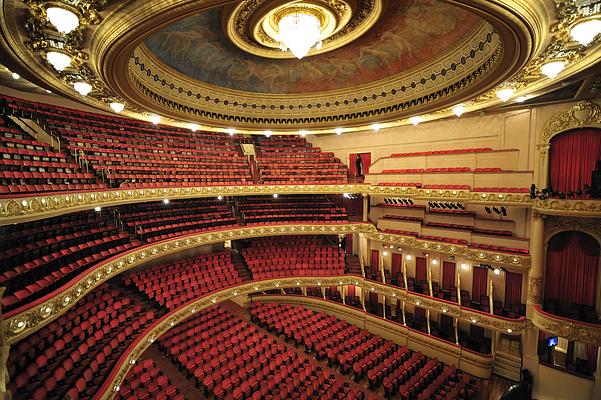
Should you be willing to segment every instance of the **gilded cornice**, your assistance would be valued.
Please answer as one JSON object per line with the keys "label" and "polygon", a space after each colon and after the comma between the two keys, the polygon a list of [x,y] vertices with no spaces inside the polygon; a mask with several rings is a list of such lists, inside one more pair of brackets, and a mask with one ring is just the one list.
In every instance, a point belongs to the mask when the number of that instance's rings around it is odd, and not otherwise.
{"label": "gilded cornice", "polygon": [[588,100],[579,102],[568,110],[557,112],[548,120],[541,134],[539,146],[539,151],[548,150],[551,139],[556,135],[567,130],[583,127],[592,127],[601,128],[601,106]]}
{"label": "gilded cornice", "polygon": [[522,272],[527,272],[531,264],[531,257],[528,255],[510,254],[477,249],[472,249],[465,245],[444,243],[422,239],[411,236],[407,236],[381,232],[374,232],[365,235],[369,239],[381,242],[388,244],[392,244],[411,249],[425,251],[431,251],[452,256],[461,257],[480,263],[489,263],[506,266],[510,269]]}
{"label": "gilded cornice", "polygon": [[601,325],[597,324],[590,324],[584,323],[574,320],[558,317],[543,311],[540,306],[534,305],[533,307],[532,322],[536,327],[552,335],[555,335],[569,340],[596,346],[601,346]]}
{"label": "gilded cornice", "polygon": [[67,213],[103,207],[134,203],[140,203],[154,201],[160,201],[166,198],[172,200],[181,199],[226,196],[246,196],[280,194],[351,194],[368,192],[368,185],[342,184],[338,185],[277,185],[190,187],[119,189],[91,192],[93,191],[61,193],[36,196],[7,198],[0,199],[0,226],[15,223],[45,218]]}
{"label": "gilded cornice", "polygon": [[69,283],[69,286],[53,297],[44,299],[21,313],[5,318],[7,340],[12,344],[44,326],[64,313],[91,291],[102,283],[130,269],[167,255],[204,245],[218,243],[228,240],[234,240],[259,237],[289,235],[332,235],[374,231],[375,227],[368,223],[349,223],[347,224],[304,224],[250,227],[210,232],[167,240],[128,251],[98,264]]}
{"label": "gilded cornice", "polygon": [[[565,231],[578,231],[586,233],[595,238],[601,246],[601,221],[593,219],[567,218],[561,218],[554,216],[545,219],[545,243],[558,233]],[[597,218],[601,218],[601,215],[597,214]]]}
{"label": "gilded cornice", "polygon": [[554,199],[546,199],[544,200],[536,199],[533,206],[533,210],[540,214],[548,215],[572,217],[601,218],[601,200],[588,199],[578,200]]}
{"label": "gilded cornice", "polygon": [[528,194],[522,193],[502,193],[480,192],[474,192],[467,190],[435,189],[426,189],[410,187],[402,187],[371,185],[368,192],[371,196],[395,196],[406,197],[419,200],[436,201],[452,201],[470,203],[491,204],[508,205],[530,207],[533,201]]}

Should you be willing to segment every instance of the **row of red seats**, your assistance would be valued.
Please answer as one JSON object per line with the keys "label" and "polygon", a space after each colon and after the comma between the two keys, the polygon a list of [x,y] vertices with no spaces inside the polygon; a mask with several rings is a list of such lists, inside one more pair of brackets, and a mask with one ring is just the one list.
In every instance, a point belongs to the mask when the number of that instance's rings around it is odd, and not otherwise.
{"label": "row of red seats", "polygon": [[[251,318],[266,328],[278,334],[282,334],[288,339],[304,345],[306,351],[315,351],[317,358],[326,356],[330,362],[339,365],[342,373],[352,373],[357,381],[367,376],[371,387],[374,388],[382,384],[388,398],[398,392],[403,399],[415,398],[443,371],[443,364],[434,359],[429,360],[421,353],[412,354],[406,347],[401,347],[390,341],[385,340],[355,326],[322,313],[312,311],[303,307],[274,303],[270,304],[255,303],[251,305]],[[474,389],[470,392],[458,393],[458,399],[472,398],[475,393]],[[476,380],[470,382],[475,388]]]}
{"label": "row of red seats", "polygon": [[120,232],[108,213],[97,213],[93,211],[86,211],[18,225],[8,225],[0,228],[3,238],[0,242],[0,257],[3,267],[0,277],[0,283],[7,287],[2,303],[5,312],[10,312],[58,288],[77,275],[98,263],[114,255],[135,248],[141,244],[138,240],[130,238],[129,234]]}
{"label": "row of red seats", "polygon": [[481,192],[502,193],[529,193],[530,189],[529,188],[509,187],[474,187],[473,190],[475,192]]}
{"label": "row of red seats", "polygon": [[120,386],[117,398],[121,400],[185,400],[185,398],[171,382],[165,374],[155,363],[152,358],[139,361],[128,373]]}
{"label": "row of red seats", "polygon": [[105,381],[122,352],[157,317],[153,311],[148,311],[134,301],[122,291],[104,284],[79,302],[65,314],[13,346],[9,355],[8,366],[10,376],[14,377],[8,386],[15,400],[49,400],[69,398],[73,400],[91,398]]}
{"label": "row of red seats", "polygon": [[442,189],[461,190],[470,190],[470,185],[466,185],[448,184],[430,184],[422,186],[425,189]]}
{"label": "row of red seats", "polygon": [[410,183],[404,182],[380,182],[379,181],[378,186],[385,186],[404,187],[414,187],[419,188],[422,186],[421,182],[414,182]]}
{"label": "row of red seats", "polygon": [[332,152],[321,152],[320,148],[315,148],[302,137],[275,136],[267,138],[257,138],[254,145],[258,147],[257,158],[257,166],[261,182],[275,184],[295,182],[300,183],[310,183],[331,184],[348,183],[348,170]]}
{"label": "row of red seats", "polygon": [[365,396],[358,386],[349,382],[337,379],[331,370],[316,365],[266,334],[261,334],[257,328],[217,307],[213,307],[202,311],[160,338],[160,347],[178,366],[183,373],[205,390],[206,394],[218,399],[231,398],[235,400],[268,398],[273,399],[300,399],[309,398],[332,399],[361,399]]}
{"label": "row of red seats", "polygon": [[344,274],[344,253],[336,246],[328,243],[324,238],[312,236],[308,237],[286,236],[285,237],[253,239],[246,248],[242,250],[242,254],[255,280],[276,277],[300,275],[305,276],[335,276]]}
{"label": "row of red seats", "polygon": [[395,153],[391,154],[390,157],[409,157],[418,156],[441,155],[458,154],[475,153],[479,153],[488,152],[492,151],[492,148],[485,147],[483,148],[475,148],[457,149],[445,150],[425,151],[417,152]]}
{"label": "row of red seats", "polygon": [[125,285],[131,285],[143,293],[151,300],[171,310],[176,308],[189,301],[205,294],[231,286],[241,284],[242,280],[239,276],[232,262],[229,252],[221,252],[207,255],[202,255],[173,262],[154,266],[143,270],[128,274],[124,279]]}

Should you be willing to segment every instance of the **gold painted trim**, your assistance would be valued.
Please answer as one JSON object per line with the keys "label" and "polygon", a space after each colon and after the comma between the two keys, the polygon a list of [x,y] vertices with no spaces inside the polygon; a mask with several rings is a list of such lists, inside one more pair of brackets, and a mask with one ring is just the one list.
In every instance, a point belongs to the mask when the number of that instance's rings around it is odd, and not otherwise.
{"label": "gold painted trim", "polygon": [[88,191],[53,194],[26,197],[4,198],[0,199],[0,226],[40,219],[83,210],[90,210],[96,207],[106,207],[124,204],[160,201],[166,198],[171,200],[182,199],[224,196],[249,196],[277,194],[281,195],[292,194],[354,194],[367,192],[369,185],[339,184],[341,185],[276,185],[238,186],[186,187],[119,189],[92,192]]}
{"label": "gold painted trim", "polygon": [[[205,295],[199,299],[194,300],[163,316],[158,324],[145,331],[141,337],[125,351],[118,363],[118,369],[111,374],[110,381],[105,382],[100,392],[96,394],[96,398],[109,400],[114,397],[127,374],[130,369],[153,342],[172,328],[203,309],[235,297],[278,288],[316,286],[362,285],[365,289],[373,283],[374,287],[383,285],[373,282],[364,282],[363,278],[352,276],[343,276],[339,277],[295,277],[272,279],[263,281],[251,282],[222,290],[218,292]],[[488,316],[480,313],[468,313],[464,315],[474,318],[478,318],[477,324],[490,329],[501,330],[513,329],[514,334],[524,333],[529,323],[524,319],[513,321],[503,321],[499,318],[492,315]],[[479,357],[470,354],[466,359],[477,364],[481,361]],[[415,337],[408,335],[408,337],[422,341],[422,335]],[[409,301],[416,296],[410,295],[405,298]],[[436,347],[440,349],[441,343],[436,343]],[[484,366],[489,363],[483,362]]]}
{"label": "gold painted trim", "polygon": [[87,294],[102,283],[128,270],[164,256],[200,246],[234,240],[260,237],[290,235],[333,235],[375,231],[375,227],[369,223],[350,223],[346,224],[305,224],[250,227],[204,233],[171,239],[142,247],[124,253],[98,264],[90,270],[76,278],[77,282],[55,296],[25,311],[4,320],[7,340],[11,344],[29,335],[63,314]]}
{"label": "gold painted trim", "polygon": [[532,322],[537,328],[557,336],[582,343],[598,346],[601,344],[601,325],[590,324],[582,323],[578,321],[557,317],[543,311],[539,306],[533,305]]}
{"label": "gold painted trim", "polygon": [[461,257],[480,263],[491,263],[508,267],[508,269],[523,273],[527,273],[531,265],[531,259],[530,255],[509,254],[505,253],[470,248],[465,245],[442,243],[434,241],[421,239],[412,236],[408,236],[379,232],[365,234],[368,239],[388,244],[393,244],[419,251],[430,251],[453,256]]}
{"label": "gold painted trim", "polygon": [[601,200],[588,199],[578,200],[547,199],[543,201],[536,199],[532,209],[541,214],[553,216],[577,217],[596,218],[601,218]]}

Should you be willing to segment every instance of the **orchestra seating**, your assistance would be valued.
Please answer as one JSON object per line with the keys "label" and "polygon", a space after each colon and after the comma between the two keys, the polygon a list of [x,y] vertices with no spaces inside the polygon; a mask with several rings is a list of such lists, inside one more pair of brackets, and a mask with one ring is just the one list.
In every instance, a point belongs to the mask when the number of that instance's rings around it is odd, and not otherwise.
{"label": "orchestra seating", "polygon": [[173,262],[161,264],[128,274],[124,279],[125,285],[131,285],[143,293],[153,302],[170,310],[174,309],[191,300],[212,292],[243,283],[232,262],[230,252],[218,252],[184,259]]}
{"label": "orchestra seating", "polygon": [[110,213],[90,211],[86,211],[15,225],[5,225],[0,228],[1,235],[0,244],[0,259],[2,263],[2,271],[0,275],[0,285],[8,287],[2,299],[2,306],[5,313],[31,302],[51,292],[94,265],[110,257],[141,245],[139,241],[131,238],[128,233],[121,232],[115,224]]}
{"label": "orchestra seating", "polygon": [[130,296],[125,291],[103,284],[65,313],[25,339],[11,346],[8,362],[8,370],[11,380],[8,386],[15,400],[48,400],[68,398],[74,400],[91,398],[105,381],[116,362],[125,350],[158,315]]}
{"label": "orchestra seating", "polygon": [[[303,307],[276,303],[266,304],[253,302],[251,306],[251,316],[253,321],[273,332],[304,347],[305,351],[314,354],[317,359],[327,359],[331,365],[337,365],[343,374],[352,374],[356,381],[367,378],[371,389],[383,386],[387,397],[399,395],[401,399],[430,398],[426,394],[444,396],[440,398],[471,399],[476,393],[477,381],[465,375],[454,367],[446,367],[436,359],[429,359],[419,352],[412,352],[406,347],[394,343],[327,314],[310,310]],[[459,390],[453,390],[453,396],[448,398],[448,389],[459,386]]]}
{"label": "orchestra seating", "polygon": [[332,152],[322,152],[319,148],[315,148],[303,138],[291,135],[287,136],[257,137],[255,143],[257,166],[263,184],[305,184],[309,183],[330,184],[339,184],[348,183],[348,170]]}
{"label": "orchestra seating", "polygon": [[80,166],[69,156],[55,149],[49,144],[37,140],[10,121],[6,115],[0,115],[0,195],[12,195],[24,193],[32,193],[58,191],[102,189],[106,187],[99,178],[90,173],[81,170]]}
{"label": "orchestra seating", "polygon": [[141,203],[116,207],[119,219],[123,222],[125,229],[132,233],[138,234],[145,242],[153,242],[179,236],[199,233],[204,231],[229,228],[237,226],[237,221],[231,206],[222,201],[215,199],[192,199],[188,200],[177,200],[166,202]]}
{"label": "orchestra seating", "polygon": [[118,400],[148,400],[152,399],[161,400],[185,400],[184,395],[179,393],[177,388],[173,385],[163,371],[156,365],[152,358],[148,358],[140,361],[129,371],[120,387],[117,397]]}
{"label": "orchestra seating", "polygon": [[235,199],[237,209],[246,225],[255,225],[279,223],[344,223],[348,222],[348,216],[346,211],[343,207],[338,207],[325,196],[313,196],[291,195],[289,196],[279,196],[277,199],[272,196],[259,196],[237,197]]}
{"label": "orchestra seating", "polygon": [[284,236],[280,237],[258,238],[248,241],[246,246],[241,252],[255,280],[291,276],[336,276],[344,274],[345,264],[345,257],[343,251],[336,245],[329,243],[326,237],[316,236]]}
{"label": "orchestra seating", "polygon": [[364,393],[357,385],[337,377],[329,368],[320,366],[290,349],[285,345],[252,325],[218,307],[212,307],[202,311],[169,331],[159,339],[159,347],[178,367],[181,371],[211,398],[240,400],[245,398],[260,399],[364,399]]}

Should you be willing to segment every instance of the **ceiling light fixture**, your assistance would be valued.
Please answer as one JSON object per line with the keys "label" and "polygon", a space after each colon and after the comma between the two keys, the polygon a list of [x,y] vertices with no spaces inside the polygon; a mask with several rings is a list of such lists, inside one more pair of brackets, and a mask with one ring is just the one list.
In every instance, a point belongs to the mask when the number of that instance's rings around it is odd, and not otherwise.
{"label": "ceiling light fixture", "polygon": [[154,125],[158,125],[161,120],[161,117],[155,114],[152,114],[149,119]]}
{"label": "ceiling light fixture", "polygon": [[225,131],[231,136],[234,136],[235,132],[236,132],[234,128],[230,128]]}
{"label": "ceiling light fixture", "polygon": [[585,46],[591,43],[595,38],[595,37],[601,33],[601,19],[590,19],[578,23],[573,26],[570,30],[570,34],[572,38],[581,44]]}
{"label": "ceiling light fixture", "polygon": [[281,47],[284,51],[288,49],[299,59],[301,59],[308,54],[311,48],[316,45],[317,48],[321,48],[321,43],[320,39],[321,33],[321,25],[320,21],[315,15],[296,9],[295,12],[283,16],[278,23],[278,37]]}
{"label": "ceiling light fixture", "polygon": [[335,132],[337,135],[341,135],[343,132],[344,131],[343,128],[337,128],[336,127]]}
{"label": "ceiling light fixture", "polygon": [[111,102],[109,105],[111,108],[115,113],[119,113],[123,111],[125,107],[123,103],[117,102]]}
{"label": "ceiling light fixture", "polygon": [[497,97],[503,101],[504,102],[508,101],[510,99],[514,92],[514,89],[510,88],[506,88],[504,89],[498,90],[496,93]]}
{"label": "ceiling light fixture", "polygon": [[83,96],[87,96],[92,90],[92,85],[86,82],[82,81],[78,81],[73,83],[74,88],[79,94]]}
{"label": "ceiling light fixture", "polygon": [[466,108],[465,104],[458,104],[452,108],[453,113],[458,117],[462,117],[460,116],[465,112]]}
{"label": "ceiling light fixture", "polygon": [[20,75],[14,72],[11,73],[12,78],[16,80],[20,79]]}
{"label": "ceiling light fixture", "polygon": [[272,135],[272,131],[268,130],[267,130],[263,132],[265,137],[269,137],[268,138]]}
{"label": "ceiling light fixture", "polygon": [[45,89],[46,93],[51,94],[52,93],[51,90]]}
{"label": "ceiling light fixture", "polygon": [[527,96],[520,96],[515,99],[516,102],[521,103],[529,99],[529,97]]}
{"label": "ceiling light fixture", "polygon": [[191,123],[190,125],[189,123],[189,128],[192,132],[196,132],[199,127],[197,124],[193,123]]}
{"label": "ceiling light fixture", "polygon": [[565,68],[565,62],[560,60],[556,61],[553,61],[546,63],[541,66],[541,72],[549,78],[553,79],[554,78]]}
{"label": "ceiling light fixture", "polygon": [[415,126],[419,124],[422,120],[421,117],[417,116],[416,116],[409,118],[409,121]]}
{"label": "ceiling light fixture", "polygon": [[299,130],[299,134],[301,137],[305,137],[306,136],[308,132],[305,130],[301,130],[300,132]]}
{"label": "ceiling light fixture", "polygon": [[51,51],[46,54],[46,58],[49,63],[58,71],[62,71],[71,65],[71,60],[72,62],[71,56],[67,55],[67,54],[55,51]]}
{"label": "ceiling light fixture", "polygon": [[381,128],[381,125],[376,123],[377,124],[373,124],[371,127],[374,131],[378,132]]}
{"label": "ceiling light fixture", "polygon": [[74,13],[70,11],[63,8],[57,7],[49,7],[46,11],[46,15],[49,22],[60,32],[64,34],[68,34],[74,30],[79,26],[79,20],[78,16]]}

